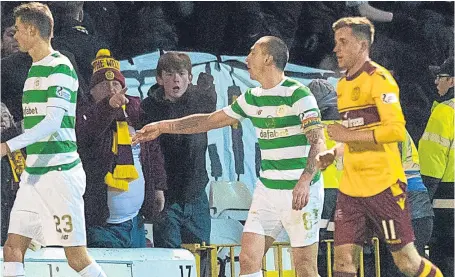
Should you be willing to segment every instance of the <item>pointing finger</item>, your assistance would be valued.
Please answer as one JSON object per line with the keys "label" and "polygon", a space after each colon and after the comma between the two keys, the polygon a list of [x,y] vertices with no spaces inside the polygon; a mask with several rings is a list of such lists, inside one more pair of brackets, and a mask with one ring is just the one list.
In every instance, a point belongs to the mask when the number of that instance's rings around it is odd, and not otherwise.
{"label": "pointing finger", "polygon": [[129,88],[125,87],[120,91],[120,94],[126,94],[126,93],[128,89]]}

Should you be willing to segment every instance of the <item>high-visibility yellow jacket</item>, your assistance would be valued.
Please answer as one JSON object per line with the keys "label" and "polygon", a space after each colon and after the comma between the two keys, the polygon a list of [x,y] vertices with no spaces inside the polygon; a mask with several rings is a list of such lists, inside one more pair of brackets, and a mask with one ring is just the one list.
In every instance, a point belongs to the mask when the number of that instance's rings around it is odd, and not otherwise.
{"label": "high-visibility yellow jacket", "polygon": [[454,112],[455,98],[441,103],[434,108],[432,112],[424,133],[419,143],[419,157],[421,174],[427,176],[439,179],[443,182],[454,182]]}
{"label": "high-visibility yellow jacket", "polygon": [[[326,169],[322,171],[324,182],[324,188],[328,189],[329,188],[334,188],[338,189],[339,187],[339,182],[341,178],[343,165],[342,164],[342,158],[340,159],[336,159],[334,163],[326,168]],[[336,144],[336,142],[330,139],[328,136],[326,128],[324,130],[326,141],[327,150],[333,148]],[[326,124],[332,124],[338,121],[322,121]]]}

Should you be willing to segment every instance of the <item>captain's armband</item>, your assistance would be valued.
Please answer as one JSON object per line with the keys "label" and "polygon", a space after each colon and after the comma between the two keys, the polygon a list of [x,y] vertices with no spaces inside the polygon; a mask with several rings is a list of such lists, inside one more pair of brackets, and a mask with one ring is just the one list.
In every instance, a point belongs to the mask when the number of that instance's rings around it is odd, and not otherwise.
{"label": "captain's armband", "polygon": [[318,112],[313,110],[314,111],[309,111],[305,113],[300,114],[300,118],[302,126],[302,129],[303,133],[307,133],[309,131],[314,129],[323,127],[323,125],[320,116]]}

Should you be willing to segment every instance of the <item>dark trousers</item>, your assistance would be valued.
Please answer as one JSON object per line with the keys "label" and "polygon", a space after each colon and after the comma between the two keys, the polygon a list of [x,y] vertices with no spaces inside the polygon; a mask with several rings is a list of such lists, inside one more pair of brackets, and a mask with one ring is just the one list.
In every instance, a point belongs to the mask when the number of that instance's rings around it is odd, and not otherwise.
{"label": "dark trousers", "polygon": [[[164,248],[181,248],[181,244],[202,243],[210,244],[211,219],[208,200],[205,191],[201,196],[188,203],[171,203],[166,206],[153,225],[153,238],[155,247]],[[209,260],[203,254],[201,257],[201,276],[208,276],[208,264]]]}
{"label": "dark trousers", "polygon": [[454,209],[434,209],[435,216],[434,223],[434,229],[433,236],[430,243],[430,260],[437,266],[441,269],[441,271],[445,277],[454,277]]}

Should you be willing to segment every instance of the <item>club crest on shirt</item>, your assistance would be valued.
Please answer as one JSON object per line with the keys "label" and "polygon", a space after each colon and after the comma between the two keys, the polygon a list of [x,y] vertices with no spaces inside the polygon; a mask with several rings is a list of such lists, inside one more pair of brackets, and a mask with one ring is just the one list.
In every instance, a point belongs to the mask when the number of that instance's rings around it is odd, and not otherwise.
{"label": "club crest on shirt", "polygon": [[354,101],[355,101],[359,100],[360,96],[360,89],[359,87],[355,87],[352,91],[351,96],[351,100]]}

